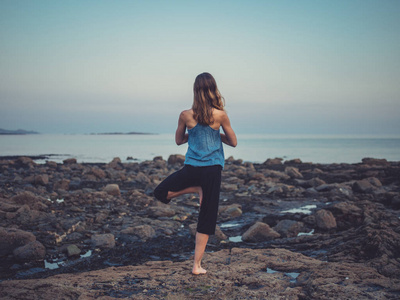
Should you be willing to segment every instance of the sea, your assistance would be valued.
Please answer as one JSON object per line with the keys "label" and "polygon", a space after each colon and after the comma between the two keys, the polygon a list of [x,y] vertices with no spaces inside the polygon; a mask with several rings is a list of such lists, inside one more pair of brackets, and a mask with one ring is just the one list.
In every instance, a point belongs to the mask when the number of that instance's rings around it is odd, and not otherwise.
{"label": "sea", "polygon": [[[94,134],[34,134],[32,135],[0,135],[0,156],[47,156],[47,158],[35,160],[39,163],[44,163],[48,160],[59,163],[68,158],[76,158],[79,163],[107,163],[117,156],[123,162],[141,161],[151,160],[158,155],[166,159],[172,154],[185,154],[188,144],[176,146],[173,134],[153,134],[149,135],[135,134],[98,135]],[[327,164],[334,163],[360,163],[362,159],[367,157],[378,158],[384,158],[390,161],[400,161],[400,136],[344,135],[299,135],[277,134],[238,134],[238,146],[234,148],[224,145],[224,150],[226,159],[231,156],[236,159],[241,159],[245,162],[261,163],[270,158],[282,158],[283,160],[300,159],[304,162]]]}

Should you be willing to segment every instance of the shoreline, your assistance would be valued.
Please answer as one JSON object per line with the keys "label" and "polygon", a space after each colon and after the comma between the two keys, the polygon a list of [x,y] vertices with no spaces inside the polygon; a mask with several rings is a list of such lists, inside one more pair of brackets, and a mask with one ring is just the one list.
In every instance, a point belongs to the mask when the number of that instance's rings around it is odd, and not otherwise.
{"label": "shoreline", "polygon": [[[314,164],[299,160],[267,159],[264,163],[256,164],[228,157],[223,171],[217,233],[210,238],[204,263],[211,273],[203,278],[189,276],[194,244],[194,230],[198,213],[198,200],[194,195],[181,196],[167,205],[155,200],[151,191],[164,177],[182,167],[183,155],[171,155],[166,161],[159,156],[147,161],[123,163],[118,157],[107,163],[77,163],[75,158],[66,159],[61,163],[49,161],[39,165],[30,157],[0,158],[0,237],[3,242],[0,252],[0,256],[4,263],[0,271],[0,297],[7,299],[18,298],[24,293],[41,294],[49,292],[49,300],[56,290],[60,298],[72,294],[84,297],[128,295],[143,299],[152,295],[156,298],[175,295],[185,299],[194,297],[189,287],[194,284],[202,296],[212,298],[221,293],[220,284],[227,284],[226,298],[247,297],[250,291],[259,299],[267,296],[284,297],[284,291],[297,298],[330,295],[337,298],[366,296],[372,298],[393,297],[400,292],[400,266],[398,249],[400,248],[400,162],[389,162],[385,159],[365,158],[358,164]],[[79,284],[74,278],[84,271],[88,277]],[[160,276],[164,279],[163,289],[153,285]],[[115,281],[117,285],[109,283],[99,286],[99,278],[104,278],[104,282]],[[348,289],[336,284],[337,280],[344,280]],[[349,280],[337,278],[338,274],[348,274]],[[252,270],[246,276],[240,269]],[[176,288],[176,282],[182,282],[181,288]],[[60,282],[68,282],[66,290]],[[373,274],[370,278],[361,274]],[[211,287],[202,290],[201,285]]]}

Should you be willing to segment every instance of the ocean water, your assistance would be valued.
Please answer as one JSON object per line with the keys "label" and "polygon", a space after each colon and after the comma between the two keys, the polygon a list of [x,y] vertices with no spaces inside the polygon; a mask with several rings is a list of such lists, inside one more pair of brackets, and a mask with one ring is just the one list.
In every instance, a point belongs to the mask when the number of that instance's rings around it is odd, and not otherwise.
{"label": "ocean water", "polygon": [[[238,134],[238,146],[234,148],[224,145],[226,159],[230,156],[245,161],[261,163],[270,158],[280,157],[286,160],[300,158],[303,162],[324,163],[359,163],[363,157],[384,158],[390,161],[400,161],[400,136],[390,136],[382,137],[374,136],[298,135]],[[49,160],[60,162],[64,159],[74,157],[80,162],[110,162],[113,158],[118,157],[124,162],[130,157],[137,161],[151,160],[156,156],[162,156],[165,160],[172,154],[185,154],[188,145],[177,146],[174,141],[174,134],[144,135],[104,135],[41,134],[37,135],[0,135],[0,156],[23,155],[52,155]]]}

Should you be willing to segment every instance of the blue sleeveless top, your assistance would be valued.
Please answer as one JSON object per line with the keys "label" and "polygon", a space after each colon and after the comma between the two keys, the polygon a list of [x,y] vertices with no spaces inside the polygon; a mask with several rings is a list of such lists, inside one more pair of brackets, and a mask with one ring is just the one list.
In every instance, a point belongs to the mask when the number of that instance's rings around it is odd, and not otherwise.
{"label": "blue sleeveless top", "polygon": [[207,125],[203,125],[198,123],[196,126],[188,130],[188,149],[186,154],[185,165],[199,166],[204,166],[221,165],[223,169],[225,160],[224,157],[224,153],[221,139],[220,134],[220,129],[216,130]]}

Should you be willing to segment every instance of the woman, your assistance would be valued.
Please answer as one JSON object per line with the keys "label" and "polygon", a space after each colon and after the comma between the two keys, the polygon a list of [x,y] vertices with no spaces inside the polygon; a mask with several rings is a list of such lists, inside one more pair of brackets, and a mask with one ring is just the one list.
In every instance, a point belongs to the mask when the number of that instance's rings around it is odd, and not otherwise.
{"label": "woman", "polygon": [[[196,275],[205,274],[206,270],[201,267],[201,261],[210,235],[215,234],[216,223],[218,212],[219,196],[221,181],[221,172],[225,162],[222,142],[236,148],[237,139],[224,108],[224,100],[219,91],[215,80],[210,73],[202,73],[196,77],[194,85],[194,98],[192,109],[182,111],[179,117],[178,125],[175,136],[176,144],[180,145],[188,142],[188,148],[183,168],[169,176],[155,189],[154,194],[157,199],[168,204],[172,198],[185,194],[194,193],[199,194],[200,208],[197,227],[195,252],[192,273]],[[221,126],[225,133],[220,133]]]}

